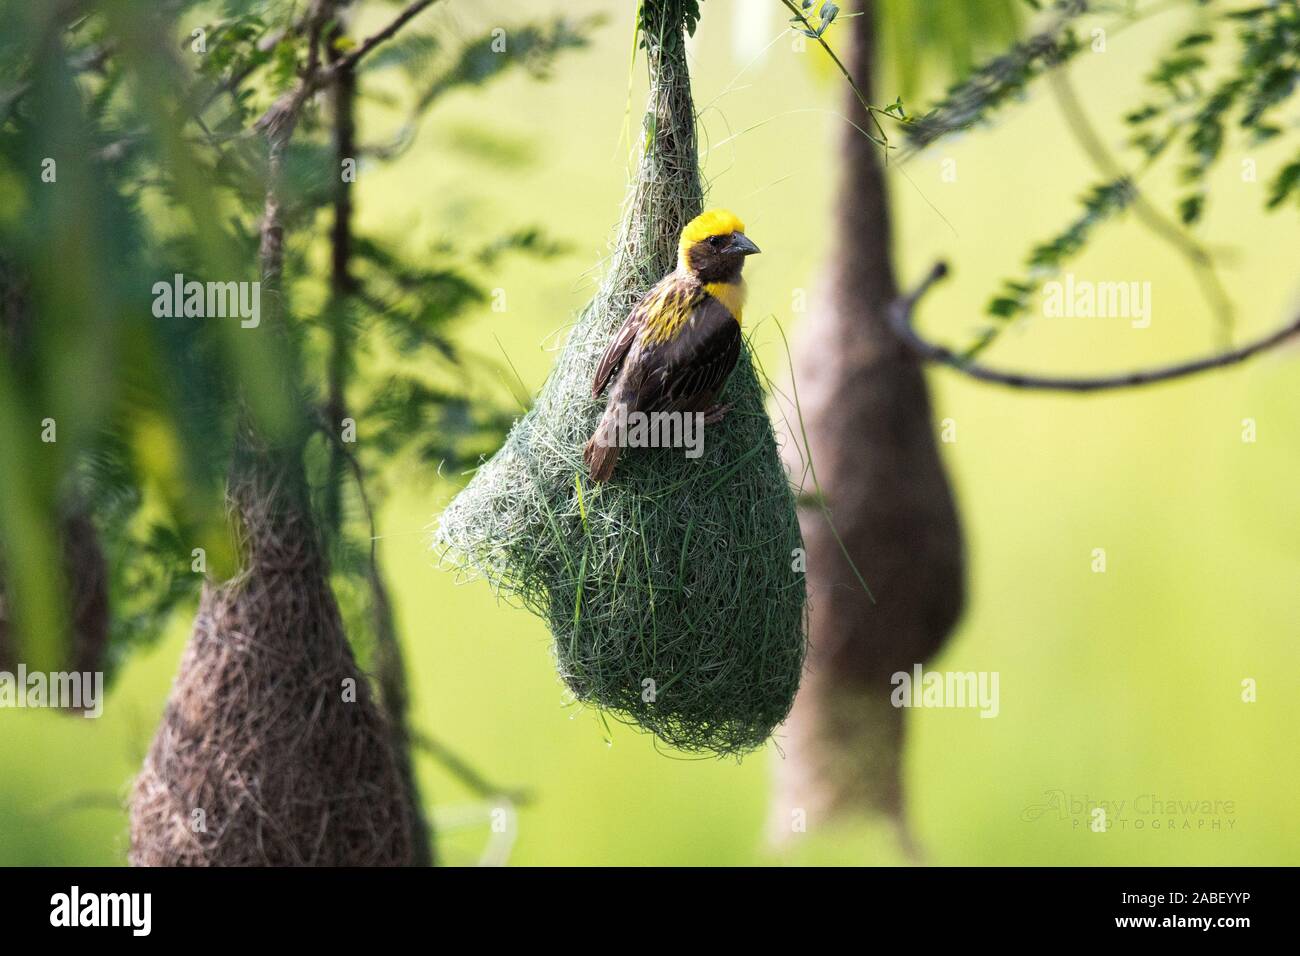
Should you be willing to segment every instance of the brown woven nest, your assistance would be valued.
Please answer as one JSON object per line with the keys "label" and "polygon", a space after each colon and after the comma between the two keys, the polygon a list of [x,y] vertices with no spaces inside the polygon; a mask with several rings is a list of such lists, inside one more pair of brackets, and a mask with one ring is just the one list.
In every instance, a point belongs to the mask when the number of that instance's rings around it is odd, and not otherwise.
{"label": "brown woven nest", "polygon": [[232,488],[233,503],[242,522],[246,570],[227,585],[205,587],[194,628],[161,724],[136,783],[131,804],[131,864],[139,866],[214,865],[226,866],[287,865],[342,866],[409,865],[413,862],[412,812],[391,746],[388,727],[351,653],[301,493],[290,493],[284,480],[254,468],[252,476]]}

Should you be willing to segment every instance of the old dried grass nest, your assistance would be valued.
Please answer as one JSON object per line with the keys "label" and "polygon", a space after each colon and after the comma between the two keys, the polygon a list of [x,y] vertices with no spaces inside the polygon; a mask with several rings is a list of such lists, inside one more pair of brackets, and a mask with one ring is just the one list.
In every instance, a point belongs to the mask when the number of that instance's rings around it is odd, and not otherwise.
{"label": "old dried grass nest", "polygon": [[[242,520],[248,566],[238,578],[219,587],[205,586],[193,631],[160,726],[135,785],[131,803],[131,864],[139,866],[336,866],[411,865],[413,858],[412,813],[391,747],[387,725],[355,663],[329,585],[313,527],[275,478],[262,472],[232,489],[233,502]],[[355,688],[354,699],[345,699],[345,688]]]}
{"label": "old dried grass nest", "polygon": [[806,645],[804,578],[792,568],[801,540],[793,496],[747,347],[721,398],[735,406],[724,422],[707,431],[703,457],[688,461],[679,449],[642,449],[623,456],[612,481],[596,487],[588,479],[581,452],[605,405],[589,394],[595,367],[606,345],[637,300],[675,264],[676,241],[683,225],[702,210],[692,103],[680,19],[674,19],[673,4],[645,4],[642,34],[650,69],[650,95],[642,151],[607,274],[595,298],[580,316],[535,404],[441,516],[435,545],[455,567],[487,578],[501,592],[544,618],[552,631],[559,674],[578,700],[651,731],[674,748],[689,752],[740,754],[762,745],[791,709],[800,678]]}

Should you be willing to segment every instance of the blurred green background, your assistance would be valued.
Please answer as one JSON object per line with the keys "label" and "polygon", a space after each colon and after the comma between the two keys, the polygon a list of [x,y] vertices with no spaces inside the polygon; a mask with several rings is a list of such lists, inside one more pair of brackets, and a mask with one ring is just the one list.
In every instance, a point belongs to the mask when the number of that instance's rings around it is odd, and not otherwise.
{"label": "blurred green background", "polygon": [[[1300,355],[1292,345],[1239,368],[1156,389],[1082,398],[1016,393],[933,371],[935,425],[952,418],[957,441],[944,444],[969,542],[970,609],[935,668],[1000,672],[1001,714],[991,721],[970,710],[912,710],[906,776],[915,831],[934,864],[1300,864],[1295,794],[1299,785],[1300,517],[1295,485],[1300,459],[1295,397]],[[458,476],[395,472],[380,542],[411,670],[414,726],[454,749],[498,784],[530,791],[511,834],[490,832],[492,809],[428,757],[419,766],[446,863],[474,863],[486,849],[514,864],[743,864],[769,862],[888,863],[902,859],[887,838],[870,830],[831,833],[815,819],[792,851],[777,856],[765,844],[767,791],[780,740],[742,762],[678,759],[641,735],[566,702],[540,621],[436,565],[429,530]],[[401,242],[413,257],[447,237],[483,244],[515,225],[538,224],[571,247],[553,260],[503,259],[498,270],[507,310],[484,307],[457,327],[464,347],[509,360],[530,389],[540,387],[570,318],[590,297],[621,204],[645,71],[629,71],[633,5],[620,2],[539,2],[535,12],[607,12],[591,46],[564,56],[544,83],[520,74],[446,98],[423,123],[416,146],[380,175],[357,178],[359,227]],[[837,254],[829,241],[843,86],[814,47],[795,51],[775,0],[707,0],[691,51],[709,202],[736,210],[765,253],[751,264],[747,325],[763,365],[780,382],[787,361],[778,325],[798,337],[797,290],[815,290],[824,263]],[[911,282],[941,256],[955,275],[924,302],[919,323],[935,337],[961,345],[982,325],[983,305],[1002,277],[1016,275],[1030,243],[1053,234],[1075,215],[1077,195],[1098,176],[1076,147],[1044,86],[996,126],[944,142],[891,171],[901,281]],[[125,797],[160,715],[189,628],[183,614],[164,641],[130,660],[97,722],[32,711],[0,711],[0,864],[120,864],[126,859]],[[1119,370],[1204,352],[1215,346],[1213,321],[1183,260],[1129,218],[1109,227],[1071,269],[1079,279],[1151,281],[1154,321],[1143,330],[1122,319],[1034,319],[1012,328],[985,357],[1002,365],[1055,372]],[[1222,254],[1242,340],[1300,309],[1294,213],[1264,214],[1260,190],[1283,151],[1255,150],[1261,182],[1242,181],[1239,152],[1221,163],[1200,237]],[[1108,144],[1123,141],[1119,117],[1138,95],[1144,69],[1188,14],[1173,11],[1128,29],[1072,67],[1076,85]],[[509,3],[445,4],[427,17],[433,28],[467,36],[517,15]],[[1143,814],[1137,800],[1231,802],[1231,811]],[[1116,827],[1091,832],[1085,801],[1125,802]],[[372,138],[402,117],[371,100],[360,118]],[[898,64],[885,65],[879,99],[894,100]],[[1142,181],[1161,202],[1175,195],[1173,178]],[[1107,572],[1092,572],[1093,548],[1106,549]],[[1245,678],[1258,682],[1258,702],[1241,701]],[[1258,441],[1241,441],[1245,418],[1257,422]],[[927,91],[952,78],[939,63]],[[1034,812],[1064,796],[1065,811]]]}

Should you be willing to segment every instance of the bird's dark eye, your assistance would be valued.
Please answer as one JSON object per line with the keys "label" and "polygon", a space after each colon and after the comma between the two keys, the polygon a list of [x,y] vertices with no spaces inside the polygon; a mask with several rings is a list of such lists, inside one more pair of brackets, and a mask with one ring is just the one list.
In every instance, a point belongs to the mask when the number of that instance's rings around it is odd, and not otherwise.
{"label": "bird's dark eye", "polygon": [[723,245],[724,237],[715,235],[708,238],[708,242],[712,248],[717,249]]}

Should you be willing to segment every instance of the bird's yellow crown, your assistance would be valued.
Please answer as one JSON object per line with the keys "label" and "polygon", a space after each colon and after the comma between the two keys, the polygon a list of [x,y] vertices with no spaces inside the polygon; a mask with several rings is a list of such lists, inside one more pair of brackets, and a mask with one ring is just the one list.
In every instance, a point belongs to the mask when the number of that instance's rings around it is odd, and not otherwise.
{"label": "bird's yellow crown", "polygon": [[704,212],[686,225],[681,234],[679,245],[679,261],[685,261],[686,253],[690,247],[713,236],[722,235],[744,231],[744,223],[736,216],[726,209],[712,209]]}

